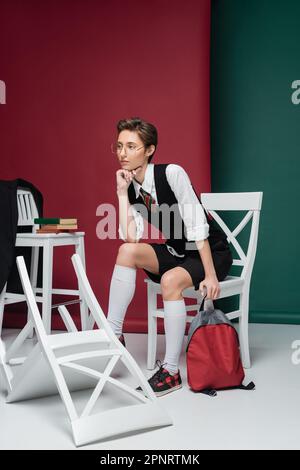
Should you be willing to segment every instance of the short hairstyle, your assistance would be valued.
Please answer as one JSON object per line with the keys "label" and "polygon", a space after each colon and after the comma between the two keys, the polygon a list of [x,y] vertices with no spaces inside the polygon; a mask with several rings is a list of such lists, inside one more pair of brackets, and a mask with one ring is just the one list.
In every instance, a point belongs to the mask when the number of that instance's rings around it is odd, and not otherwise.
{"label": "short hairstyle", "polygon": [[134,131],[137,132],[143,143],[146,149],[151,145],[155,145],[155,149],[152,155],[149,157],[148,162],[149,164],[152,159],[156,150],[157,145],[158,141],[158,135],[156,127],[154,125],[143,120],[138,117],[135,117],[127,119],[123,119],[118,122],[117,127],[118,134],[124,130]]}

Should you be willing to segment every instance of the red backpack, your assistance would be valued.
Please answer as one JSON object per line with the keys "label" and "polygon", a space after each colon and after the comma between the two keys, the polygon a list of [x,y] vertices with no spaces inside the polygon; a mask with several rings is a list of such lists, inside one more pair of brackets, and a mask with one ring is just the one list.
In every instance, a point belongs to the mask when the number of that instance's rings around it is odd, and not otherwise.
{"label": "red backpack", "polygon": [[238,388],[248,390],[254,390],[255,384],[251,381],[247,386],[241,385],[245,376],[240,357],[238,335],[233,325],[221,310],[213,309],[201,311],[201,305],[200,310],[191,323],[189,330],[187,347],[186,351],[188,384],[193,391],[207,394],[214,397],[217,394],[215,389],[220,389]]}

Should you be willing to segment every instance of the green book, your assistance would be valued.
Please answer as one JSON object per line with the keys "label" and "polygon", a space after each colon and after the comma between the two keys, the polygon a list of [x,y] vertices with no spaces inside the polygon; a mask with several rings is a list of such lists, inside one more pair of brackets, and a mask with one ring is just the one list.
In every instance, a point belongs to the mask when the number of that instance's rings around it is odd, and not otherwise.
{"label": "green book", "polygon": [[72,224],[77,224],[77,219],[72,218],[66,219],[68,218],[35,218],[34,220],[34,224],[44,225],[47,224],[61,224],[65,225]]}

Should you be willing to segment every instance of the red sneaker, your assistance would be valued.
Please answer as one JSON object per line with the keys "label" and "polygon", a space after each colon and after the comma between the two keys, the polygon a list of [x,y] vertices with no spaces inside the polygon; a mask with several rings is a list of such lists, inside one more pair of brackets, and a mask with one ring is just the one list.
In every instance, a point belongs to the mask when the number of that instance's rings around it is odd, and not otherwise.
{"label": "red sneaker", "polygon": [[[164,369],[164,364],[157,360],[157,364],[159,369],[148,381],[155,394],[159,397],[182,388],[182,382],[179,370],[175,375],[171,375],[168,370]],[[139,386],[137,390],[142,390]]]}

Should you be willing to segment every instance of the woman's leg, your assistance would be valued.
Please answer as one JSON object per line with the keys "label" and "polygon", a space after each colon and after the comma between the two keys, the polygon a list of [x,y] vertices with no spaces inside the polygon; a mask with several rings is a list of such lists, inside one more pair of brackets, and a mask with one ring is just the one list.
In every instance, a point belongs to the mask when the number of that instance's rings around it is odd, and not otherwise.
{"label": "woman's leg", "polygon": [[142,268],[154,273],[158,274],[159,269],[159,265],[157,257],[155,251],[151,245],[146,243],[123,243],[119,248],[116,264],[128,267],[137,268]]}
{"label": "woman's leg", "polygon": [[127,309],[134,295],[136,280],[136,268],[144,268],[151,272],[157,274],[159,269],[158,259],[152,246],[146,243],[123,243],[120,247],[111,280],[109,298],[108,314],[107,319],[114,332],[117,336],[121,336],[124,319]]}
{"label": "woman's leg", "polygon": [[178,371],[178,367],[186,326],[186,312],[184,300],[182,296],[182,292],[184,289],[192,286],[193,282],[191,277],[187,270],[181,267],[177,267],[171,269],[164,273],[161,279],[161,287],[164,304],[164,323],[166,342],[166,348],[164,362],[164,367],[171,375],[175,375]]}

